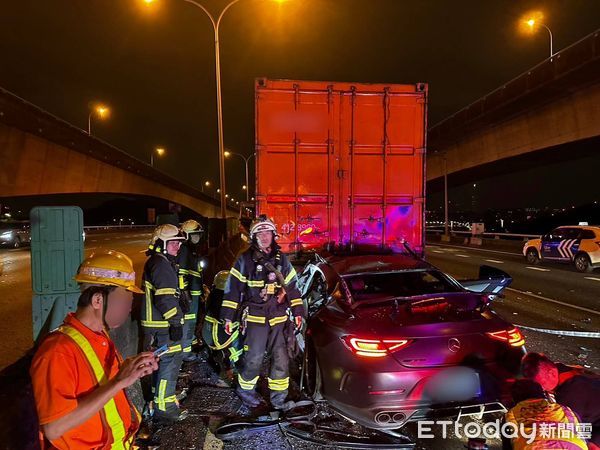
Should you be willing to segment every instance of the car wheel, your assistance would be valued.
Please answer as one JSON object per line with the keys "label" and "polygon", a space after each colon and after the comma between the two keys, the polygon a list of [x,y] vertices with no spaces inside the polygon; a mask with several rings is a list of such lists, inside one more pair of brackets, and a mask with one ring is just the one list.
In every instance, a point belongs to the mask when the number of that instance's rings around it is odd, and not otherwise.
{"label": "car wheel", "polygon": [[540,259],[537,250],[533,248],[529,248],[526,253],[526,259],[528,264],[535,265],[539,264]]}
{"label": "car wheel", "polygon": [[578,272],[585,273],[590,272],[594,269],[593,268],[587,255],[583,253],[581,253],[576,256],[574,260],[575,267]]}
{"label": "car wheel", "polygon": [[12,247],[16,249],[21,247],[21,242],[19,237],[16,237],[13,243]]}
{"label": "car wheel", "polygon": [[319,365],[316,356],[316,352],[312,343],[309,341],[306,346],[304,381],[304,390],[307,395],[314,400],[317,401],[323,400],[323,397],[321,393],[322,383],[322,377]]}

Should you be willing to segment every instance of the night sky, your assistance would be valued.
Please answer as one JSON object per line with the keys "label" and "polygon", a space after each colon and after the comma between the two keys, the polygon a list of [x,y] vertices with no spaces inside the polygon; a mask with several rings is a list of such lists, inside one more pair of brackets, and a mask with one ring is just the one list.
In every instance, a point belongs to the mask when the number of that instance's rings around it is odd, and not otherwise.
{"label": "night sky", "polygon": [[[429,121],[432,125],[548,57],[548,37],[544,30],[529,36],[518,32],[519,18],[529,10],[542,10],[545,16],[544,22],[553,30],[555,52],[600,28],[600,0],[499,1],[385,0],[288,0],[280,5],[271,0],[242,0],[227,12],[221,27],[221,48],[225,145],[233,151],[249,155],[254,146],[254,81],[255,77],[393,83],[428,82],[430,87]],[[0,86],[84,129],[92,101],[106,102],[112,109],[110,120],[93,123],[93,134],[148,162],[154,146],[166,147],[168,155],[156,162],[156,167],[198,188],[204,180],[218,181],[213,31],[203,12],[182,0],[159,0],[149,8],[142,0],[0,0]],[[591,184],[560,198],[541,189],[524,198],[516,195],[512,202],[503,197],[503,206],[527,206],[516,203],[561,204],[581,191],[586,195],[572,199],[577,203],[597,197],[599,188]],[[239,157],[226,161],[228,190],[234,197],[242,198],[243,164]],[[497,201],[498,189],[485,189],[485,181],[481,182],[480,204]],[[226,1],[200,0],[213,11],[220,11]],[[548,171],[535,170],[527,175],[547,184]],[[595,157],[580,167],[598,167],[600,157]],[[462,196],[460,187],[453,194]]]}

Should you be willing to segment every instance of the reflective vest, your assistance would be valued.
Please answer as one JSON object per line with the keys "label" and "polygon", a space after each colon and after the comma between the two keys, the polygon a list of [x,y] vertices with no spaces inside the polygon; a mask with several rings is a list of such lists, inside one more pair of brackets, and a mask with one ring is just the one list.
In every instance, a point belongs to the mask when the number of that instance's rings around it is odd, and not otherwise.
{"label": "reflective vest", "polygon": [[[110,435],[112,442],[111,449],[119,450],[131,448],[135,437],[135,433],[128,437],[124,422],[118,411],[114,399],[110,399],[104,406],[100,412],[102,421]],[[93,376],[99,386],[105,384],[109,379],[104,367],[93,349],[91,344],[83,334],[73,327],[68,325],[63,325],[57,329],[58,331],[70,337],[80,349],[89,364],[90,369]],[[141,420],[141,416],[135,407],[130,403],[131,410],[135,412],[138,424]],[[117,356],[120,365],[122,363],[120,356]]]}

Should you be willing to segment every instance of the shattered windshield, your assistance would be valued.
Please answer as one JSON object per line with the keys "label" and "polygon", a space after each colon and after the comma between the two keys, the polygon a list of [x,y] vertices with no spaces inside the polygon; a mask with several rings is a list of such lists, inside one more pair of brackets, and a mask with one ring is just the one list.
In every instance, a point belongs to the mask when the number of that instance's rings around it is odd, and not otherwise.
{"label": "shattered windshield", "polygon": [[432,270],[421,270],[417,271],[407,271],[367,274],[362,274],[344,277],[354,301],[368,300],[382,298],[410,297],[434,294],[455,292],[459,292],[462,290],[440,271]]}

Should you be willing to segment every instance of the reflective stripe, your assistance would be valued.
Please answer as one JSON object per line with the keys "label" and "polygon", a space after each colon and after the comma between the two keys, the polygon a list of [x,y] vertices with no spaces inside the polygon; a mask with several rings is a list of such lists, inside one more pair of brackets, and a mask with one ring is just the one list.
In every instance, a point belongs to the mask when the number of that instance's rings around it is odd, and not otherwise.
{"label": "reflective stripe", "polygon": [[168,351],[164,354],[169,354],[181,352],[182,351],[182,347],[181,344],[177,344],[177,345],[170,346]]}
{"label": "reflective stripe", "polygon": [[289,377],[285,377],[287,378],[279,379],[274,379],[268,378],[268,386],[270,390],[277,391],[283,391],[288,389],[289,385]]}
{"label": "reflective stripe", "polygon": [[166,321],[146,321],[142,320],[141,323],[142,327],[159,328],[168,328],[170,324]]}
{"label": "reflective stripe", "polygon": [[285,279],[284,283],[286,284],[286,285],[290,283],[296,275],[297,274],[295,268],[294,270],[293,266],[290,272]]}
{"label": "reflective stripe", "polygon": [[163,314],[164,319],[169,319],[177,314],[177,307],[174,307],[172,308]]}
{"label": "reflective stripe", "polygon": [[192,347],[190,344],[190,346],[183,348],[183,353],[190,353],[192,351]]}
{"label": "reflective stripe", "polygon": [[195,337],[192,341],[192,345],[194,345],[198,344],[198,339],[196,338]]}
{"label": "reflective stripe", "polygon": [[195,313],[193,314],[188,314],[184,315],[184,319],[187,320],[194,320],[196,319],[196,315]]}
{"label": "reflective stripe", "polygon": [[288,320],[288,316],[287,315],[285,316],[280,316],[272,318],[269,320],[269,324],[270,326],[274,326],[278,324],[286,322]]}
{"label": "reflective stripe", "polygon": [[198,290],[199,291],[191,290],[190,289],[190,294],[193,296],[198,296],[203,294],[203,292]]}
{"label": "reflective stripe", "polygon": [[223,300],[222,305],[224,307],[232,308],[233,309],[237,309],[238,304],[236,302],[228,300]]}
{"label": "reflective stripe", "polygon": [[245,283],[247,282],[247,278],[240,273],[237,269],[233,268],[230,270],[230,274],[237,278],[240,282]]}
{"label": "reflective stripe", "polygon": [[296,299],[292,299],[290,303],[292,307],[299,306],[303,305],[303,300],[300,298]]}
{"label": "reflective stripe", "polygon": [[[221,350],[228,347],[233,342],[237,339],[239,335],[239,331],[236,329],[222,345],[219,341],[218,332],[219,322],[217,321],[213,322],[209,320],[212,324],[212,333],[213,343],[212,350]],[[237,322],[232,322],[232,329],[237,328],[240,324]],[[207,316],[205,320],[209,317]]]}
{"label": "reflective stripe", "polygon": [[152,291],[154,288],[152,284],[145,280],[144,285],[145,290],[146,310],[146,317],[147,321],[152,321],[153,317],[152,316]]}
{"label": "reflective stripe", "polygon": [[180,267],[178,273],[184,275],[184,274],[188,274],[191,272],[188,270]]}
{"label": "reflective stripe", "polygon": [[256,281],[258,280],[252,281],[253,280],[248,280],[248,282],[247,282],[249,287],[263,287],[265,286],[265,282],[264,280]]}
{"label": "reflective stripe", "polygon": [[241,389],[246,390],[253,390],[255,387],[258,380],[259,376],[257,376],[251,380],[247,381],[243,379],[241,375],[238,375],[238,382]]}
{"label": "reflective stripe", "polygon": [[182,275],[179,275],[178,280],[179,285],[179,289],[183,289],[187,286],[187,282],[186,281]]}
{"label": "reflective stripe", "polygon": [[187,272],[191,275],[200,278],[198,277],[202,277],[202,276],[201,272],[196,271],[192,270],[190,270]]}
{"label": "reflective stripe", "polygon": [[166,403],[173,403],[177,402],[176,396],[174,395],[165,398],[166,389],[167,385],[167,379],[161,379],[159,385],[159,391],[157,396],[155,396],[154,400],[157,405],[158,409],[162,411],[166,411]]}
{"label": "reflective stripe", "polygon": [[249,322],[263,324],[267,323],[266,322],[266,318],[261,316],[257,316],[249,315],[248,313],[246,320]]}
{"label": "reflective stripe", "polygon": [[[83,353],[91,368],[95,379],[98,385],[104,385],[108,380],[108,376],[97,355],[89,342],[82,333],[71,326],[64,325],[58,328],[60,332],[70,337],[80,349]],[[118,411],[113,397],[104,405],[103,410],[105,417],[106,425],[110,428],[110,432],[113,440],[112,449],[124,449],[127,440],[125,428],[123,420]]]}
{"label": "reflective stripe", "polygon": [[166,389],[167,381],[166,379],[161,379],[159,383],[159,389],[157,397],[155,399],[156,404],[157,402],[158,409],[162,411],[166,411],[165,398]]}
{"label": "reflective stripe", "polygon": [[238,361],[240,356],[242,355],[243,351],[242,349],[238,350],[235,349],[231,347],[229,348],[230,354],[230,358],[229,356],[230,361],[235,363],[236,362]]}
{"label": "reflective stripe", "polygon": [[211,323],[216,323],[216,324],[220,323],[219,320],[216,319],[212,317],[207,315],[206,317],[205,315],[205,321],[207,321]]}
{"label": "reflective stripe", "polygon": [[177,289],[171,288],[160,288],[162,289],[158,289],[155,291],[155,295],[176,295],[177,291]]}

